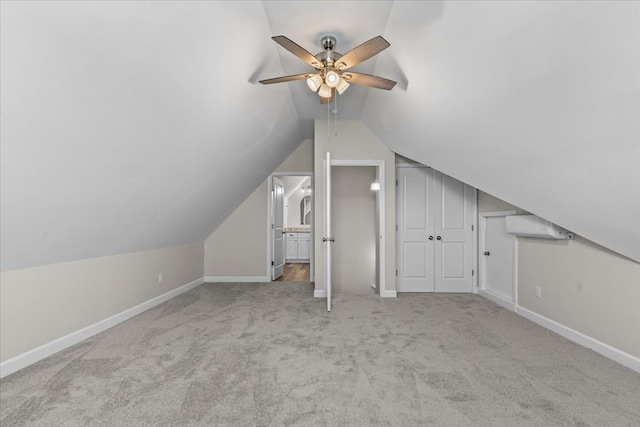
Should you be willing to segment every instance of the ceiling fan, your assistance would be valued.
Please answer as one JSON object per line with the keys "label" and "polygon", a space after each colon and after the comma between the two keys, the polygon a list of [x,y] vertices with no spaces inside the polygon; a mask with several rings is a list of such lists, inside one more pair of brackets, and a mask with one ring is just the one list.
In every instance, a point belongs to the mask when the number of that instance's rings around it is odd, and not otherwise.
{"label": "ceiling fan", "polygon": [[314,72],[284,76],[260,81],[264,85],[306,79],[308,85],[311,90],[318,93],[321,103],[328,103],[332,101],[336,91],[341,94],[348,88],[350,84],[354,84],[386,90],[391,90],[397,82],[384,78],[362,73],[346,71],[352,67],[378,54],[391,45],[383,37],[377,36],[360,45],[343,55],[335,51],[336,38],[332,36],[325,36],[320,40],[324,51],[313,55],[287,37],[281,35],[272,37],[274,41],[316,69]]}

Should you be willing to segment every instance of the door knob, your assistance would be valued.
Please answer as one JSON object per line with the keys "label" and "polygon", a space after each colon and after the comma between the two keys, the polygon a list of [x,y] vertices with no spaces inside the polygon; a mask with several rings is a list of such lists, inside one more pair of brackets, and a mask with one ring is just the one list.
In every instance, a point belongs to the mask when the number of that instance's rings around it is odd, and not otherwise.
{"label": "door knob", "polygon": [[433,240],[435,238],[433,236],[429,236],[428,238],[429,240]]}
{"label": "door knob", "polygon": [[485,251],[484,254],[485,256],[489,256],[490,254],[490,252],[489,251]]}
{"label": "door knob", "polygon": [[437,236],[436,238],[437,240],[441,240],[442,239],[441,236]]}

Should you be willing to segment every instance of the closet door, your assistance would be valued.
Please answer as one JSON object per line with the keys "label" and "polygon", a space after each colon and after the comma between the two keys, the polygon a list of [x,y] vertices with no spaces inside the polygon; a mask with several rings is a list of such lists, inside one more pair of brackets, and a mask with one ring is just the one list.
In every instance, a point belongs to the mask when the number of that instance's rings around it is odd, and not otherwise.
{"label": "closet door", "polygon": [[473,280],[472,274],[473,238],[473,232],[472,228],[476,207],[476,190],[455,179],[436,171],[436,179],[437,199],[435,203],[435,231],[436,237],[434,249],[435,255],[435,263],[434,267],[435,277],[435,292],[472,292]]}
{"label": "closet door", "polygon": [[432,168],[397,168],[397,178],[398,182],[397,193],[397,255],[397,292],[434,292],[434,211],[433,199],[435,201],[435,172]]}

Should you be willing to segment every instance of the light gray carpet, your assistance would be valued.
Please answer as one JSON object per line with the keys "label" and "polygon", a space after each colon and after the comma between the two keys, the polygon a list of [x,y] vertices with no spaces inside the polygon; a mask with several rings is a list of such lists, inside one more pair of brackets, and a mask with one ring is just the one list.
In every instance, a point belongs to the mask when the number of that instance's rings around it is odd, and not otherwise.
{"label": "light gray carpet", "polygon": [[5,426],[35,425],[50,426],[85,425],[105,426],[124,425],[305,425],[358,426],[362,425],[521,426],[640,426],[640,375],[544,329],[475,295],[408,295],[383,300],[375,296],[336,296],[333,313],[325,312],[325,300],[312,298],[312,284],[281,282],[269,284],[205,284],[82,343],[3,379],[0,392],[0,425]]}

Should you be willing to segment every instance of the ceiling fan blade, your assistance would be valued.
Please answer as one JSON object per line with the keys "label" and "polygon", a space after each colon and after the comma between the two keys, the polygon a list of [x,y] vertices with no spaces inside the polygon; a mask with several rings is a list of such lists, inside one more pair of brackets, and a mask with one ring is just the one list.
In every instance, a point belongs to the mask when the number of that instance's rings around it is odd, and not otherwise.
{"label": "ceiling fan blade", "polygon": [[342,74],[343,78],[349,83],[381,89],[387,90],[391,90],[396,84],[396,82],[391,80],[380,77],[362,73],[350,72],[346,72]]}
{"label": "ceiling fan blade", "polygon": [[315,68],[322,68],[322,63],[309,52],[285,36],[280,35],[278,36],[273,36],[272,39],[277,43],[287,50]]}
{"label": "ceiling fan blade", "polygon": [[341,70],[345,70],[354,66],[374,56],[390,46],[390,43],[380,36],[378,36],[356,47],[345,54],[338,60],[337,68]]}
{"label": "ceiling fan blade", "polygon": [[305,79],[313,75],[314,74],[306,73],[305,74],[301,74],[291,75],[274,78],[262,80],[258,82],[266,85],[271,84],[285,82],[287,82],[297,80]]}

